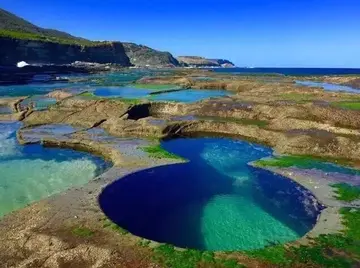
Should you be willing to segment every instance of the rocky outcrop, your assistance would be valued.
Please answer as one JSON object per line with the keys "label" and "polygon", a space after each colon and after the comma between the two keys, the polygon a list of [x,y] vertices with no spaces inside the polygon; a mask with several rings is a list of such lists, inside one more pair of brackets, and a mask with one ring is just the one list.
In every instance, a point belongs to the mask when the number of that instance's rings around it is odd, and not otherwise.
{"label": "rocky outcrop", "polygon": [[173,57],[169,52],[164,52],[153,49],[146,46],[134,44],[135,43],[123,43],[125,50],[126,54],[130,60],[132,65],[140,67],[172,67],[179,66],[178,60]]}
{"label": "rocky outcrop", "polygon": [[177,58],[181,65],[185,66],[196,67],[232,67],[236,66],[233,63],[228,60],[222,59],[207,59],[202,57],[194,56],[180,56]]}
{"label": "rocky outcrop", "polygon": [[21,39],[17,39],[5,37],[0,37],[1,50],[0,51],[0,65],[13,65],[20,61],[26,61],[27,63],[56,64],[66,64],[78,61],[105,63],[113,63],[125,66],[130,66],[130,62],[125,52],[123,45],[119,42],[109,42],[97,43],[92,46],[87,46],[55,43]]}

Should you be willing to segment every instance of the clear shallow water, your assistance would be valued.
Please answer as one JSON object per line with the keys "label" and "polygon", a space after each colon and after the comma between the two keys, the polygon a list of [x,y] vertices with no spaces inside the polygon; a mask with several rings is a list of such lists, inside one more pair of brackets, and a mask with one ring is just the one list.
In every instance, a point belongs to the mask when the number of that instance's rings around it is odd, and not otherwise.
{"label": "clear shallow water", "polygon": [[128,87],[105,87],[103,88],[99,88],[94,91],[94,96],[105,97],[118,97],[128,99],[148,99],[154,101],[167,101],[184,102],[186,103],[191,102],[195,102],[212,97],[218,97],[230,95],[227,91],[223,90],[198,90],[194,89],[177,91],[174,92],[162,93],[154,95],[149,94],[157,90]]}
{"label": "clear shallow water", "polygon": [[46,109],[57,102],[56,99],[42,96],[32,96],[22,101],[20,105],[23,108],[31,106],[36,110],[41,110]]}
{"label": "clear shallow water", "polygon": [[130,99],[139,98],[143,98],[148,97],[148,96],[152,91],[153,90],[145,89],[141,89],[130,87],[112,87],[104,88],[106,87],[102,88],[99,88],[94,91],[94,95],[96,96],[103,97],[117,97]]}
{"label": "clear shallow water", "polygon": [[187,90],[173,92],[165,93],[154,95],[152,95],[150,99],[154,101],[166,101],[185,102],[185,103],[201,101],[202,100],[213,97],[220,97],[229,95],[229,92],[228,92],[224,90],[202,90],[191,89]]}
{"label": "clear shallow water", "polygon": [[0,114],[11,114],[13,112],[11,108],[12,107],[7,106],[3,105],[5,106],[1,106],[0,104]]}
{"label": "clear shallow water", "polygon": [[39,83],[37,84],[18,85],[10,86],[0,86],[0,97],[8,96],[15,97],[21,96],[38,95],[43,95],[48,93],[56,89],[62,88],[66,88],[66,87],[71,85],[74,86],[73,84],[63,83],[49,83],[43,84]]}
{"label": "clear shallow water", "polygon": [[229,250],[242,249],[246,250],[260,248],[276,243],[282,243],[298,239],[314,226],[320,207],[310,193],[290,180],[267,171],[247,166],[248,162],[271,155],[271,149],[243,141],[217,138],[196,138],[192,139],[179,139],[163,142],[162,146],[167,150],[189,159],[191,162],[152,168],[128,175],[105,188],[99,198],[100,205],[105,214],[113,221],[134,234],[152,240],[169,243],[181,247],[195,248],[205,250]]}
{"label": "clear shallow water", "polygon": [[330,91],[341,91],[355,93],[360,93],[360,90],[347,86],[338,85],[329,83],[318,82],[308,81],[296,81],[297,84],[300,85],[311,87],[321,87],[325,90]]}
{"label": "clear shallow water", "polygon": [[108,167],[108,163],[99,158],[89,154],[66,149],[49,148],[45,148],[40,145],[34,145],[20,146],[16,139],[16,130],[20,127],[20,123],[10,123],[0,122],[0,168],[1,172],[0,181],[0,217],[35,201],[37,201],[56,193],[61,192],[73,186],[83,185],[84,184],[98,175]]}

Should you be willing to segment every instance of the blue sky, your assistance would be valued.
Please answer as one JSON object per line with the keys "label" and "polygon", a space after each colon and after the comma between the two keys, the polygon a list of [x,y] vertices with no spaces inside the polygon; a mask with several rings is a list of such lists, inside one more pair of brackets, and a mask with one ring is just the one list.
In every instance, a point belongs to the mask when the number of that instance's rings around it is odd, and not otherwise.
{"label": "blue sky", "polygon": [[0,7],[16,14],[40,26],[66,31],[74,35],[97,40],[112,40],[129,41],[147,45],[157,49],[169,51],[175,55],[197,55],[212,58],[226,58],[232,60],[239,66],[278,67],[360,67],[360,0],[206,0],[59,0],[0,0]]}

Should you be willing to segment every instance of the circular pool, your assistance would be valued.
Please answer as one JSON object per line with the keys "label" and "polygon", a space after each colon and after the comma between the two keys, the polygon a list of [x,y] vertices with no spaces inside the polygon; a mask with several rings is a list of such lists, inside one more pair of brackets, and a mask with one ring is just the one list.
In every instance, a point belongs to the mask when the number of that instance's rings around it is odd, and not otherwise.
{"label": "circular pool", "polygon": [[160,242],[172,244],[179,247],[206,250],[246,250],[262,248],[266,246],[296,240],[312,229],[322,208],[310,192],[289,179],[258,168],[250,167],[248,163],[263,157],[269,156],[273,153],[269,148],[243,141],[223,138],[192,138],[188,139],[178,139],[162,142],[162,148],[186,158],[189,162],[152,168],[134,173],[118,180],[104,189],[99,198],[100,207],[110,219],[135,235]]}

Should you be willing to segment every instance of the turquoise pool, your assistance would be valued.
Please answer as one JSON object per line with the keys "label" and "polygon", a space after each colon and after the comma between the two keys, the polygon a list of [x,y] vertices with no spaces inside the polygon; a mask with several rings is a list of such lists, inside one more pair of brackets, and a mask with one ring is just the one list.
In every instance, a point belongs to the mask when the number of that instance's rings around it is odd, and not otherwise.
{"label": "turquoise pool", "polygon": [[99,158],[89,154],[68,149],[50,148],[45,148],[37,144],[22,146],[19,145],[16,138],[16,132],[21,125],[17,122],[13,123],[5,122],[0,122],[0,168],[1,172],[0,181],[0,217],[29,204],[65,190],[71,187],[83,185],[101,173],[109,167],[110,164]]}

